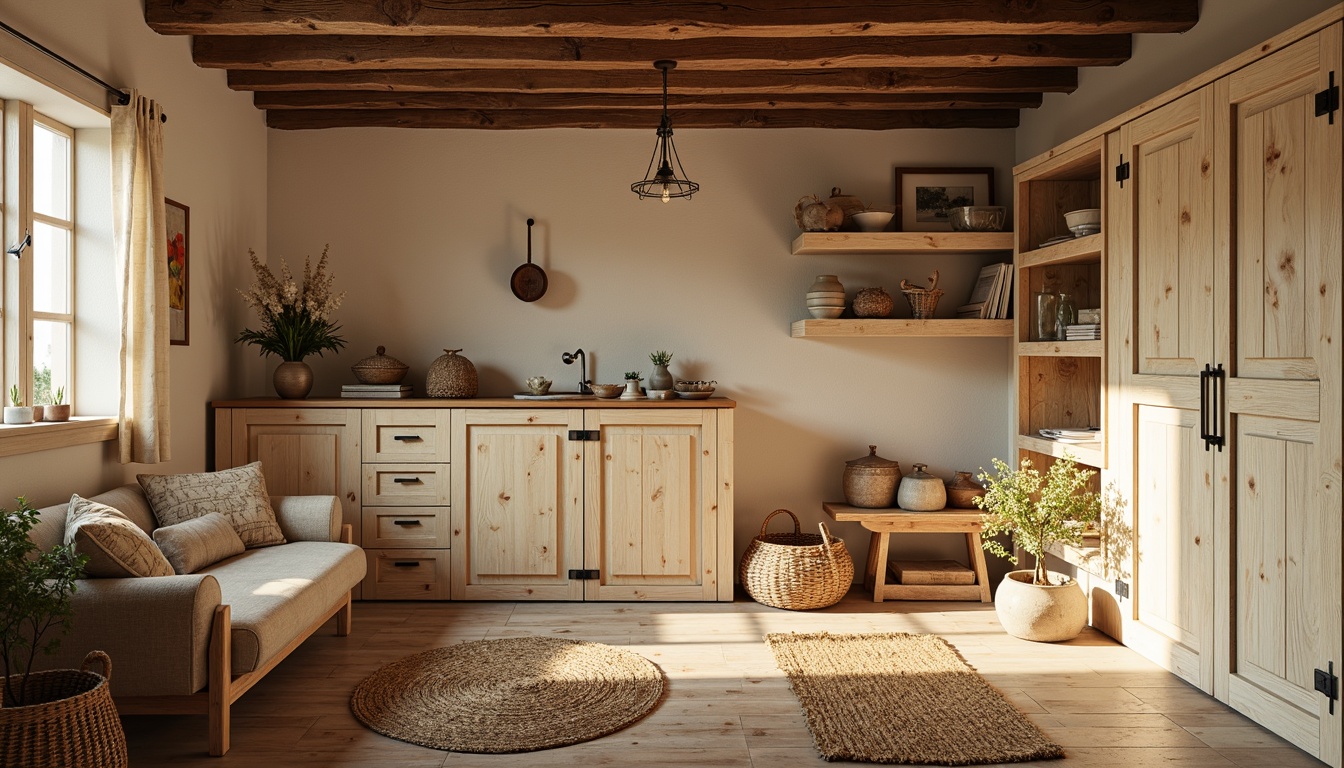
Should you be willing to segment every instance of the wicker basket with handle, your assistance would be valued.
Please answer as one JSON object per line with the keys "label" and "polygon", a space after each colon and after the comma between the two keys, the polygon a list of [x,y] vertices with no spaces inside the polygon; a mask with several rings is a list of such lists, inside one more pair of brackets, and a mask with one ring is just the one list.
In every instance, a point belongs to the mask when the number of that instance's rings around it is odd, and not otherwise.
{"label": "wicker basket with handle", "polygon": [[918,287],[907,280],[901,280],[901,290],[910,305],[913,319],[928,319],[933,318],[938,302],[944,292],[937,288],[939,273],[936,269],[929,280],[929,288]]}
{"label": "wicker basket with handle", "polygon": [[[754,538],[748,546],[740,563],[739,572],[742,585],[752,598],[765,605],[792,610],[805,610],[825,607],[835,604],[846,594],[853,580],[854,565],[842,539],[831,535],[825,523],[819,523],[820,534],[802,533],[798,518],[788,509],[780,509],[771,513],[763,522],[760,535]],[[766,533],[772,518],[785,513],[793,520],[793,533]]]}
{"label": "wicker basket with handle", "polygon": [[[79,670],[65,669],[30,673],[25,684],[25,700],[37,702],[23,706],[0,706],[0,765],[27,768],[66,766],[73,768],[123,768],[128,765],[126,741],[109,688],[111,660],[103,651],[93,651],[87,655]],[[103,675],[89,669],[95,662],[102,665]],[[13,685],[24,684],[20,675],[10,678]]]}

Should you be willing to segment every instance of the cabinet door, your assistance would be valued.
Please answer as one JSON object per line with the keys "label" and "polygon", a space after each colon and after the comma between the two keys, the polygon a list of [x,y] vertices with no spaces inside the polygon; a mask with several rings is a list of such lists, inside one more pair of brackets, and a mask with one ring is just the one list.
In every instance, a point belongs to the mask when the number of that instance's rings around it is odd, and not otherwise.
{"label": "cabinet door", "polygon": [[1227,699],[1233,706],[1329,765],[1341,765],[1341,717],[1315,689],[1314,670],[1341,669],[1341,419],[1341,263],[1341,151],[1344,116],[1315,115],[1315,96],[1341,73],[1341,25],[1337,24],[1220,80],[1220,109],[1226,110],[1230,150],[1237,163],[1231,213],[1235,217],[1236,333],[1226,399],[1230,425],[1234,546],[1222,571],[1236,592],[1231,604]]}
{"label": "cabinet door", "polygon": [[1216,547],[1214,461],[1199,438],[1200,372],[1226,340],[1225,322],[1217,322],[1220,278],[1225,283],[1227,273],[1218,267],[1215,239],[1215,180],[1220,170],[1215,162],[1214,91],[1210,85],[1126,124],[1108,139],[1109,154],[1118,162],[1121,156],[1132,165],[1128,182],[1109,180],[1108,250],[1109,310],[1117,406],[1109,418],[1110,476],[1131,505],[1133,598],[1126,610],[1125,642],[1206,692],[1213,693],[1215,661],[1214,558]]}
{"label": "cabinet door", "polygon": [[459,409],[452,413],[452,566],[451,591],[453,599],[534,599],[579,600],[584,594],[584,581],[569,578],[569,570],[583,568],[583,522],[582,511],[584,442],[568,440],[569,431],[583,429],[582,409]]}
{"label": "cabinet door", "polygon": [[[239,466],[255,461],[261,462],[268,493],[273,496],[304,495],[335,495],[342,501],[344,523],[351,524],[358,545],[361,531],[359,491],[361,482],[360,448],[361,422],[359,409],[301,408],[248,408],[231,410],[231,450],[227,466]],[[223,457],[217,455],[217,464],[224,469]]]}
{"label": "cabinet door", "polygon": [[715,414],[713,410],[635,409],[587,410],[586,429],[600,431],[600,443],[589,442],[585,468],[586,568],[600,571],[600,578],[586,582],[586,599],[631,600],[714,600],[717,590],[715,555],[717,551],[716,494],[717,437]]}

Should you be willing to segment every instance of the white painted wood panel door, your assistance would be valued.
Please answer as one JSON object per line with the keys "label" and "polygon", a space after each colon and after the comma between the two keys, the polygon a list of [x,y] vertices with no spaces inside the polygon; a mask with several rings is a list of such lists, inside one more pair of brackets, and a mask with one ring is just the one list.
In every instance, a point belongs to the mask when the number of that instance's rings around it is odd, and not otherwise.
{"label": "white painted wood panel door", "polygon": [[451,594],[454,599],[516,600],[527,599],[582,600],[585,582],[569,578],[569,570],[583,568],[583,480],[584,442],[568,440],[569,431],[583,429],[583,411],[578,409],[454,409],[452,416],[452,497]]}
{"label": "white painted wood panel door", "polygon": [[1213,88],[1208,86],[1126,124],[1108,138],[1108,159],[1131,164],[1128,181],[1108,180],[1108,322],[1115,356],[1111,372],[1119,392],[1116,411],[1109,417],[1109,474],[1130,506],[1132,600],[1125,606],[1125,642],[1197,687],[1214,692],[1214,552],[1218,542],[1215,523],[1215,460],[1200,438],[1200,370],[1216,359],[1216,350],[1227,334],[1215,320],[1219,280],[1214,243],[1214,189],[1218,171],[1214,159]]}
{"label": "white painted wood panel door", "polygon": [[1233,584],[1226,690],[1230,704],[1324,762],[1341,766],[1341,711],[1315,690],[1315,669],[1341,668],[1341,437],[1342,367],[1341,298],[1342,132],[1344,113],[1316,116],[1315,95],[1341,79],[1341,26],[1337,24],[1218,81],[1226,144],[1236,162],[1235,187],[1229,206],[1236,234],[1231,249],[1235,271],[1235,342],[1225,401],[1230,423],[1234,545],[1221,575]]}
{"label": "white painted wood panel door", "polygon": [[612,600],[714,600],[717,592],[716,485],[717,450],[716,413],[711,409],[603,409],[586,411],[586,429],[599,431],[600,441],[586,443],[586,568],[599,571],[599,579],[586,581],[586,598]]}

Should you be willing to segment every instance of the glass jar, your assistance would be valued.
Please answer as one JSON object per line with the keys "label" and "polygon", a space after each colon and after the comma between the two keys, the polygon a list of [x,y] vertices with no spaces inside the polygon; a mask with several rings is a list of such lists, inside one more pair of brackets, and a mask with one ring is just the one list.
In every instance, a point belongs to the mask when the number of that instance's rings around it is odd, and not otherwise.
{"label": "glass jar", "polygon": [[1033,293],[1034,325],[1032,329],[1031,340],[1036,341],[1049,341],[1056,340],[1058,333],[1057,317],[1058,309],[1058,294],[1050,292]]}
{"label": "glass jar", "polygon": [[1056,331],[1058,340],[1067,340],[1067,326],[1077,324],[1077,310],[1072,295],[1061,292],[1058,296],[1056,315]]}

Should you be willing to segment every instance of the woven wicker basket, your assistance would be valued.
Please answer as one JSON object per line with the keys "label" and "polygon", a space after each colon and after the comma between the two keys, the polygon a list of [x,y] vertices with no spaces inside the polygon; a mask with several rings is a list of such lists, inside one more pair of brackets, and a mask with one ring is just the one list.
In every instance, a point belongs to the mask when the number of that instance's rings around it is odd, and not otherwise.
{"label": "woven wicker basket", "polygon": [[[851,586],[854,573],[853,562],[842,540],[831,535],[825,523],[819,523],[820,534],[802,534],[798,518],[789,510],[780,509],[771,513],[763,522],[761,532],[748,546],[740,563],[739,572],[742,585],[752,598],[765,605],[792,610],[806,610],[830,606],[842,599]],[[794,521],[793,533],[766,533],[770,521],[779,514],[786,514]]]}
{"label": "woven wicker basket", "polygon": [[930,279],[928,288],[919,287],[906,280],[901,280],[901,290],[910,305],[913,319],[929,319],[933,318],[939,300],[944,292],[937,288],[939,272],[935,270]]}
{"label": "woven wicker basket", "polygon": [[[109,657],[101,651],[93,651],[86,656],[80,670],[66,669],[32,673],[28,677],[24,697],[39,703],[18,707],[0,707],[0,765],[19,768],[66,766],[70,768],[123,768],[128,765],[126,741],[109,688],[111,665]],[[102,664],[103,674],[99,675],[89,669],[95,661]]]}

